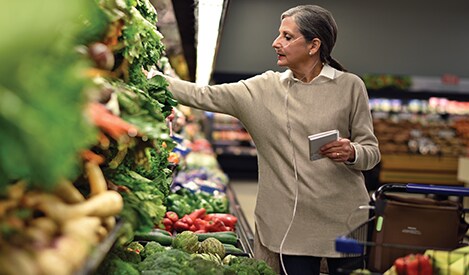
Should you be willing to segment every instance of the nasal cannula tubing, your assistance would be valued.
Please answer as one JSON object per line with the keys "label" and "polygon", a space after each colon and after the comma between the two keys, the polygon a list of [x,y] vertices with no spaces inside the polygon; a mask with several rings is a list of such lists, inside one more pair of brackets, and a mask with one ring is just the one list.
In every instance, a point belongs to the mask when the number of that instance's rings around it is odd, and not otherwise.
{"label": "nasal cannula tubing", "polygon": [[[290,86],[287,89],[284,102],[285,110],[287,121],[287,129],[290,145],[292,149],[292,161],[294,173],[295,183],[295,198],[293,210],[291,220],[281,242],[279,250],[279,255],[282,269],[285,275],[288,275],[284,265],[282,254],[283,247],[284,243],[293,223],[294,218],[296,214],[298,199],[298,194],[299,186],[297,166],[296,159],[296,153],[292,138],[291,131],[291,126],[289,117],[288,106],[289,89],[297,83],[292,83],[294,84]],[[312,72],[320,60],[318,59],[312,67],[310,72]],[[302,81],[306,78],[307,74],[304,75],[298,82]],[[299,38],[297,38],[287,45],[288,46]]]}

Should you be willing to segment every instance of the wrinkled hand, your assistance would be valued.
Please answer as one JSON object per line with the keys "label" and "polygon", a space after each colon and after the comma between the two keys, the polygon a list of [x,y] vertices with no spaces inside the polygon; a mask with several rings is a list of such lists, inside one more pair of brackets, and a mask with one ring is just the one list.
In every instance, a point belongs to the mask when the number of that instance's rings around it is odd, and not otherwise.
{"label": "wrinkled hand", "polygon": [[343,162],[347,161],[351,162],[355,160],[355,151],[349,139],[343,138],[339,138],[339,140],[331,142],[323,146],[320,150],[321,154],[327,157],[336,162]]}

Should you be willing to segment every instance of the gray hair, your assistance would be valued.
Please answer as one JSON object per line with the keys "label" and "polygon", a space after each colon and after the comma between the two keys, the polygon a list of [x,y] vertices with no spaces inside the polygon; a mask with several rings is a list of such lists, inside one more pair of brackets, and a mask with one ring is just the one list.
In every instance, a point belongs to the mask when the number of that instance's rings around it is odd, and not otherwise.
{"label": "gray hair", "polygon": [[300,33],[304,36],[307,41],[311,41],[315,38],[317,38],[321,41],[320,56],[321,61],[328,64],[337,69],[342,71],[346,71],[344,67],[341,64],[331,57],[331,53],[336,41],[337,35],[337,25],[332,15],[328,10],[316,5],[299,5],[288,10],[282,13],[281,18],[282,20],[286,17],[293,17],[299,29]]}

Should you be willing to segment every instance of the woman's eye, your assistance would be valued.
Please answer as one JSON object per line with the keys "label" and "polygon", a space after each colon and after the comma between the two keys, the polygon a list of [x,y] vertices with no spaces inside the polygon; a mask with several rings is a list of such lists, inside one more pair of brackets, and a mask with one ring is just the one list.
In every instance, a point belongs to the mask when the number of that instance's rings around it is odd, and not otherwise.
{"label": "woman's eye", "polygon": [[288,42],[289,41],[293,38],[291,36],[287,35],[286,34],[285,38]]}

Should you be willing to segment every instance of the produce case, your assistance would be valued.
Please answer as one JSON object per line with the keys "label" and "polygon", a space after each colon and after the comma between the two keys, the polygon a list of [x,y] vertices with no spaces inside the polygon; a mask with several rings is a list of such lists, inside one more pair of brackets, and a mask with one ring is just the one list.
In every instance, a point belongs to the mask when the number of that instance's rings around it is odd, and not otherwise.
{"label": "produce case", "polygon": [[[240,204],[232,187],[228,185],[226,194],[228,198],[230,206],[230,213],[238,218],[238,222],[236,226],[236,233],[238,237],[238,242],[237,247],[241,249],[245,254],[239,254],[239,256],[253,257],[253,247],[254,237],[253,232],[245,216]],[[74,273],[76,275],[84,275],[93,274],[98,268],[116,241],[119,231],[123,225],[122,221],[118,221],[114,229],[93,251],[89,256],[83,267]]]}
{"label": "produce case", "polygon": [[118,236],[118,231],[122,228],[123,224],[120,220],[116,225],[112,232],[97,246],[89,256],[87,260],[83,266],[73,274],[78,275],[82,275],[93,274],[97,269],[102,262],[106,255],[114,244]]}
{"label": "produce case", "polygon": [[227,190],[227,195],[229,200],[230,206],[230,212],[238,218],[238,222],[236,228],[236,232],[238,236],[239,242],[239,246],[249,257],[253,257],[254,253],[253,247],[254,237],[253,232],[236,197],[235,193],[230,185],[228,185]]}
{"label": "produce case", "polygon": [[[7,146],[0,153],[0,274],[95,274],[115,247],[124,248],[123,243],[129,241],[127,233],[143,228],[159,227],[166,208],[164,203],[176,167],[173,162],[177,149],[171,138],[170,114],[177,103],[166,88],[167,84],[162,76],[148,77],[147,70],[166,70],[169,66],[165,57],[161,35],[156,28],[156,14],[149,1],[144,0],[124,3],[112,0],[106,1],[106,5],[100,5],[94,0],[80,1],[71,6],[63,6],[58,0],[48,0],[48,5],[61,7],[63,14],[48,12],[39,13],[42,24],[35,24],[37,6],[17,3],[15,10],[24,10],[31,20],[18,17],[8,32],[31,40],[11,39],[9,46],[1,49],[0,55],[5,62],[1,69],[12,71],[0,80],[0,97],[3,104],[12,108],[0,111],[1,139]],[[243,252],[243,258],[252,258],[252,233],[232,190],[228,185],[227,194],[230,204],[229,211],[239,219],[236,229],[238,246]],[[58,226],[48,235],[27,235],[35,224],[41,218],[49,220],[48,225]],[[75,218],[92,219],[93,230],[80,226],[62,226],[68,222],[76,222]],[[59,191],[65,185],[73,195]],[[13,53],[15,49],[25,51],[27,55]]]}

